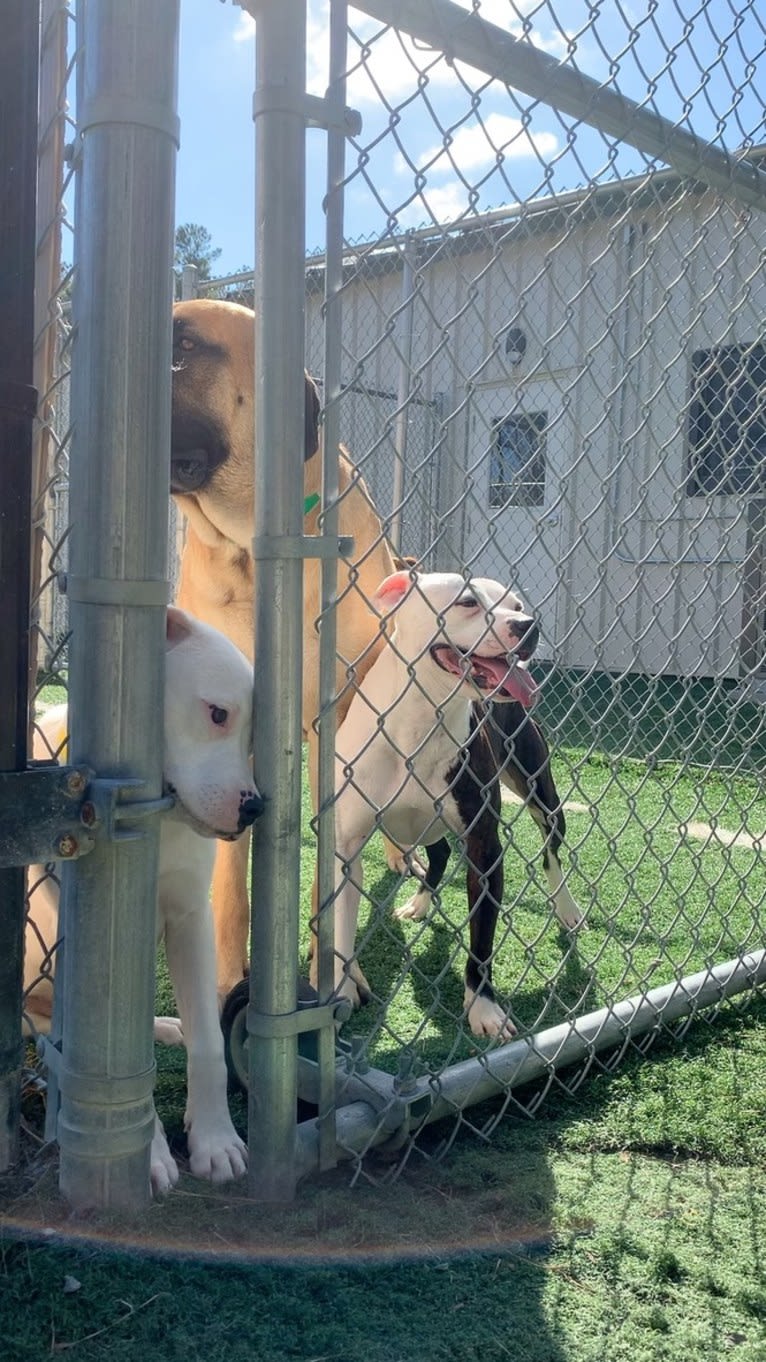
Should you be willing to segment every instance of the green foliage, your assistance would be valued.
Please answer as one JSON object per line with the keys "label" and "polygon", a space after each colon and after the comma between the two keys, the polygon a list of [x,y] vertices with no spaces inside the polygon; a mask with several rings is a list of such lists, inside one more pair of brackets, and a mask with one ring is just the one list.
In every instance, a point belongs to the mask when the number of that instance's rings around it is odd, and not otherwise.
{"label": "green foliage", "polygon": [[211,235],[207,228],[198,223],[188,223],[177,227],[175,234],[174,266],[179,273],[185,265],[195,265],[200,280],[208,280],[211,276],[211,265],[221,256],[221,248],[213,246]]}

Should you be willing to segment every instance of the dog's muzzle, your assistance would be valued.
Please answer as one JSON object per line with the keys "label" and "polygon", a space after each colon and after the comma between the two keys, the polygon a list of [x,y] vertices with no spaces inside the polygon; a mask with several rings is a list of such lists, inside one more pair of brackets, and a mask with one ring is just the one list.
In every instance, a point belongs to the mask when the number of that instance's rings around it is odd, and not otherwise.
{"label": "dog's muzzle", "polygon": [[264,801],[259,794],[254,793],[242,798],[239,808],[238,833],[243,832],[254,823],[263,812],[265,806]]}
{"label": "dog's muzzle", "polygon": [[539,642],[539,628],[534,619],[529,618],[518,621],[510,621],[509,626],[510,633],[518,640],[512,647],[513,654],[518,661],[527,661],[534,654]]}

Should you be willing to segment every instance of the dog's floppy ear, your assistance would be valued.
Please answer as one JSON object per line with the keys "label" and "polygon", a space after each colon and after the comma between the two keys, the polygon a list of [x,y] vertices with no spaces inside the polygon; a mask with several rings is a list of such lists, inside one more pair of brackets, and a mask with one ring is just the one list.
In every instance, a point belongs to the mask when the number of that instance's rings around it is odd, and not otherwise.
{"label": "dog's floppy ear", "polygon": [[410,590],[416,575],[410,570],[401,570],[386,577],[376,590],[372,599],[372,603],[381,614],[387,614],[396,609]]}
{"label": "dog's floppy ear", "polygon": [[315,382],[309,375],[305,373],[305,435],[304,462],[308,460],[315,455],[319,447],[319,423],[320,403],[318,391]]}
{"label": "dog's floppy ear", "polygon": [[177,646],[190,636],[193,630],[191,618],[185,612],[174,606],[169,606],[167,612],[166,641],[166,652]]}

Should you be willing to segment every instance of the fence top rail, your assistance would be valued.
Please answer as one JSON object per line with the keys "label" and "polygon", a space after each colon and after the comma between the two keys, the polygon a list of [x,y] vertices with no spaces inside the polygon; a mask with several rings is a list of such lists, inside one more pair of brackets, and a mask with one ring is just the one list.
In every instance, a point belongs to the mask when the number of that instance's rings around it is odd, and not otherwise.
{"label": "fence top rail", "polygon": [[445,53],[450,61],[463,61],[531,97],[592,126],[608,137],[620,139],[652,158],[660,159],[684,177],[697,178],[748,207],[766,209],[766,176],[755,163],[740,159],[666,118],[540,50],[449,0],[364,0],[358,7],[375,19]]}
{"label": "fence top rail", "polygon": [[[602,218],[607,211],[619,213],[629,201],[643,202],[643,194],[650,194],[654,202],[671,198],[685,178],[672,169],[650,171],[517,202],[447,223],[433,224],[356,243],[346,242],[344,249],[344,263],[354,262],[362,253],[368,258],[374,254],[390,269],[402,268],[405,248],[422,243],[444,250],[449,238],[457,239],[448,248],[457,253],[465,251],[467,241],[473,250],[476,237],[489,231],[503,232],[519,226],[530,232],[547,230],[553,220],[564,210],[592,208]],[[252,284],[255,274],[253,269],[199,281],[199,292]],[[316,251],[306,256],[305,266],[308,275],[324,273],[325,251]],[[766,143],[743,151],[741,159],[756,164],[766,160]],[[687,191],[694,194],[704,194],[710,187],[700,179],[688,180]]]}

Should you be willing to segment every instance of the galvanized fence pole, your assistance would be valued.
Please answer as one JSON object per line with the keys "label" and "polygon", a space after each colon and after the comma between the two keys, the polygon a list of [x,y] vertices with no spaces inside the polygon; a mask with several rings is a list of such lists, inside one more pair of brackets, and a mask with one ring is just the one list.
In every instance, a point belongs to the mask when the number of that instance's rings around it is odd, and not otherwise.
{"label": "galvanized fence pole", "polygon": [[[0,772],[24,771],[27,761],[27,698],[32,426],[36,404],[33,376],[34,248],[37,133],[38,47],[38,8],[28,0],[13,0],[5,7],[0,59],[0,317],[0,580],[0,692],[3,698],[0,713]],[[14,867],[0,871],[0,1171],[7,1170],[17,1154],[21,1059],[20,1038],[24,916],[25,869]]]}
{"label": "galvanized fence pole", "polygon": [[64,1018],[59,1133],[62,1191],[74,1207],[139,1207],[149,1199],[149,1149],[153,1128],[153,994],[159,821],[140,806],[161,796],[170,422],[171,294],[175,156],[178,139],[176,103],[179,0],[82,0],[78,7],[78,170],[72,372],[71,549],[68,582],[72,631],[70,655],[70,759],[84,761],[103,778],[144,782],[119,796],[122,829],[142,833],[134,841],[101,835],[93,853],[65,869],[62,899],[65,906]]}
{"label": "galvanized fence pole", "polygon": [[393,437],[394,455],[393,488],[392,500],[393,510],[389,532],[390,539],[397,551],[407,553],[408,549],[402,546],[402,519],[404,500],[407,491],[406,478],[408,447],[408,426],[411,410],[409,404],[412,382],[412,361],[414,317],[415,245],[409,233],[402,248],[402,274],[400,300],[398,315],[399,327],[396,406],[397,410]]}
{"label": "galvanized fence pole", "polygon": [[[347,4],[342,0],[334,0],[330,8],[330,38],[328,104],[324,353],[323,395],[324,399],[322,513],[320,524],[323,535],[337,538],[339,527],[338,495],[339,485],[337,450],[340,443],[340,404],[342,392],[342,323],[344,186],[346,143],[346,80]],[[334,991],[334,914],[335,856],[334,815],[336,702],[336,607],[338,592],[338,564],[330,557],[322,562],[321,601],[317,807],[317,900],[320,907],[316,927],[317,976],[320,1000],[328,1000]],[[333,1167],[336,1160],[335,1119],[335,1027],[323,1026],[318,1033],[319,1086],[319,1168]]]}
{"label": "galvanized fence pole", "polygon": [[286,1016],[295,1012],[298,963],[302,724],[303,543],[305,162],[305,0],[257,6],[255,120],[256,165],[255,384],[255,534],[253,552],[256,564],[254,753],[259,779],[268,797],[266,813],[255,826],[253,841],[249,1107],[250,1187],[262,1199],[286,1199],[293,1195],[297,1078],[297,1037]]}

